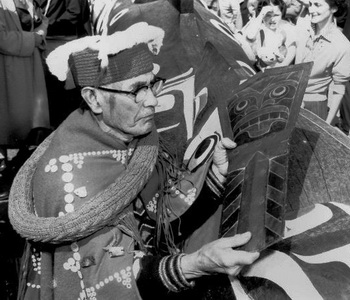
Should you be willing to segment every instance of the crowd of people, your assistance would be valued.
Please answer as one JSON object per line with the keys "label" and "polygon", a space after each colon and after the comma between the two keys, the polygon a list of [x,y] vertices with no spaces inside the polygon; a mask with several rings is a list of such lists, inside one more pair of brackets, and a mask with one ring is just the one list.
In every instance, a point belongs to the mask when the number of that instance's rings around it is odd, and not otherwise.
{"label": "crowd of people", "polygon": [[[263,71],[267,68],[284,66],[313,60],[314,64],[303,106],[315,113],[328,123],[335,125],[340,110],[346,128],[349,114],[347,109],[345,88],[350,76],[347,66],[350,59],[349,46],[346,32],[342,33],[343,27],[348,28],[345,24],[347,13],[346,0],[322,1],[288,0],[214,0],[205,2],[211,10],[227,24],[258,71]],[[45,60],[49,53],[58,46],[74,39],[93,34],[91,20],[93,1],[88,0],[70,1],[46,0],[12,0],[0,2],[1,30],[0,58],[2,62],[1,76],[5,80],[1,80],[0,125],[0,169],[5,167],[7,147],[19,148],[34,128],[55,128],[80,104],[76,102],[78,92],[71,83],[64,83],[56,79],[48,69]]]}
{"label": "crowd of people", "polygon": [[[45,59],[53,49],[69,41],[91,34],[90,15],[90,3],[86,0],[72,0],[68,1],[52,0],[0,0],[0,77],[0,171],[0,199],[7,199],[9,190],[13,177],[28,156],[37,145],[69,115],[80,103],[76,97],[80,92],[67,86],[49,72]],[[8,149],[20,149],[15,159],[9,161],[8,156]]]}
{"label": "crowd of people", "polygon": [[[154,119],[157,96],[162,89],[165,80],[153,74],[153,59],[161,50],[164,30],[143,22],[135,24],[126,30],[106,36],[93,35],[89,21],[91,4],[88,0],[70,1],[0,0],[0,88],[0,143],[2,156],[6,159],[6,147],[17,147],[23,145],[37,151],[26,161],[13,182],[9,202],[9,217],[14,229],[27,240],[22,261],[18,299],[109,299],[117,294],[119,299],[154,299],[154,289],[160,299],[203,299],[211,293],[210,279],[221,274],[235,277],[245,265],[252,264],[260,254],[236,249],[247,243],[251,236],[249,232],[227,238],[215,239],[209,234],[226,180],[228,165],[226,149],[234,149],[235,142],[225,138],[219,139],[210,150],[206,162],[189,171],[177,162],[156,131]],[[314,62],[302,105],[330,124],[334,123],[343,102],[347,101],[346,92],[350,77],[350,43],[338,24],[346,28],[346,0],[311,0],[306,2],[274,0],[219,0],[210,5],[240,42],[250,46],[248,55],[258,72],[264,72],[266,68],[281,67],[310,61]],[[189,230],[184,223],[178,221],[192,204],[202,197],[207,198],[207,218]],[[201,232],[206,238],[197,241],[196,236]],[[32,137],[33,131],[42,135]],[[106,44],[114,46],[102,48]]]}
{"label": "crowd of people", "polygon": [[[236,0],[217,0],[219,10],[212,12],[219,15],[230,28],[237,39],[244,45],[249,44],[251,48],[242,47],[255,66],[257,71],[263,71],[267,68],[277,67],[313,61],[313,65],[305,95],[302,103],[302,107],[314,113],[329,124],[339,127],[345,134],[349,134],[349,95],[348,88],[350,76],[350,44],[347,31],[349,26],[347,20],[348,6],[346,0],[313,0],[309,1],[299,0],[290,1],[282,0],[247,0],[243,2]],[[248,18],[241,17],[247,11]]]}

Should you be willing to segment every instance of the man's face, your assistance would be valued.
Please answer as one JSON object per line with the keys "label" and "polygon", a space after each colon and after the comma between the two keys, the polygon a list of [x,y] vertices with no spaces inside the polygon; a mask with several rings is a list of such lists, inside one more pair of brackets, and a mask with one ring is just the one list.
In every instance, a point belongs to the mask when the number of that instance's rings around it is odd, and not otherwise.
{"label": "man's face", "polygon": [[[97,91],[103,94],[102,102],[100,101],[102,112],[99,117],[108,128],[115,134],[120,137],[125,141],[129,141],[136,137],[149,133],[154,125],[155,108],[158,104],[157,99],[149,88],[143,100],[139,101],[132,95],[128,95],[120,93],[114,93],[98,90]],[[149,85],[154,78],[154,76],[151,72],[137,77],[104,86],[110,89],[120,90],[134,92],[140,87]]]}

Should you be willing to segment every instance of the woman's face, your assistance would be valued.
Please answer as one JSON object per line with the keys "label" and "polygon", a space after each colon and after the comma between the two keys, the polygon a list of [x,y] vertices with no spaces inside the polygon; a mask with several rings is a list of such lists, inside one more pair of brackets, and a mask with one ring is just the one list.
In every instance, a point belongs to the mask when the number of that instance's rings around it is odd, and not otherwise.
{"label": "woman's face", "polygon": [[279,7],[277,6],[272,6],[274,5],[270,6],[271,10],[271,11],[266,14],[264,18],[264,22],[265,26],[272,30],[276,30],[277,29],[282,18],[282,13]]}
{"label": "woman's face", "polygon": [[309,12],[311,17],[311,22],[315,24],[319,24],[326,23],[332,19],[333,18],[333,14],[336,12],[336,8],[331,8],[328,3],[324,0],[310,0]]}

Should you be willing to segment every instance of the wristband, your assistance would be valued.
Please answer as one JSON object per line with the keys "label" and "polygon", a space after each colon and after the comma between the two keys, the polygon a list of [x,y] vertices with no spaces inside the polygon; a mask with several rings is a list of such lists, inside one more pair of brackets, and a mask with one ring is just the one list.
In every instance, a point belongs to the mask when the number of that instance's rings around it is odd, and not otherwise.
{"label": "wristband", "polygon": [[160,279],[165,287],[169,290],[177,293],[190,288],[194,288],[195,282],[193,281],[189,282],[185,277],[182,271],[181,266],[181,259],[186,254],[177,254],[175,255],[170,255],[165,257],[161,259],[158,270]]}
{"label": "wristband", "polygon": [[185,288],[193,288],[195,284],[195,280],[194,282],[193,280],[189,282],[185,277],[182,271],[181,265],[181,261],[182,259],[185,255],[183,252],[182,254],[178,254],[174,260],[175,265],[174,269],[176,270],[177,277],[178,279]]}

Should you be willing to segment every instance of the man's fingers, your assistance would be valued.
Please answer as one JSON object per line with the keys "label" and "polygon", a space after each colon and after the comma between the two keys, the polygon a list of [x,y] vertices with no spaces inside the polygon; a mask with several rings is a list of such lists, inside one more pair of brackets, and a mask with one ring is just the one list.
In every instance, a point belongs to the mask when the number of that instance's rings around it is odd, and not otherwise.
{"label": "man's fingers", "polygon": [[234,141],[227,137],[223,137],[225,138],[222,138],[221,142],[223,147],[227,149],[234,149],[237,145]]}
{"label": "man's fingers", "polygon": [[236,147],[236,143],[229,138],[225,137],[220,140],[215,147],[215,150],[213,156],[213,171],[220,181],[224,183],[225,179],[224,177],[227,175],[228,165],[228,160],[227,149],[232,149]]}
{"label": "man's fingers", "polygon": [[260,253],[258,252],[237,251],[235,253],[235,259],[238,265],[249,265],[253,263],[260,255]]}
{"label": "man's fingers", "polygon": [[216,148],[214,152],[214,161],[216,165],[220,166],[220,165],[228,162],[227,153],[226,154],[226,149],[233,149],[237,146],[236,143],[229,138],[225,137],[217,143]]}
{"label": "man's fingers", "polygon": [[236,235],[232,237],[228,237],[222,238],[220,240],[220,246],[222,247],[233,248],[244,245],[245,244],[249,241],[251,237],[251,233],[249,232],[245,232],[247,233],[240,234],[236,234]]}

